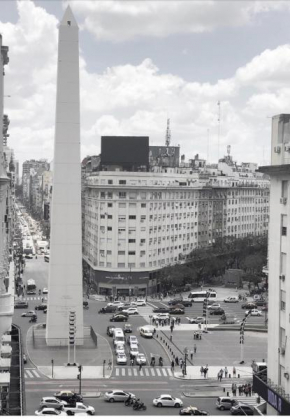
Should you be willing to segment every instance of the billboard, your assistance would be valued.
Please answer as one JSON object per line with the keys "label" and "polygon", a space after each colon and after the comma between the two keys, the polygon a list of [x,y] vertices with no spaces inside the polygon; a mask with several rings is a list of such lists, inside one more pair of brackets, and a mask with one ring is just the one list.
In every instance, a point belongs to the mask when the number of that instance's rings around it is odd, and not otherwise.
{"label": "billboard", "polygon": [[101,162],[102,166],[107,166],[111,165],[122,166],[127,170],[136,170],[140,167],[145,166],[148,170],[149,162],[149,137],[137,136],[139,137],[131,136],[101,136]]}
{"label": "billboard", "polygon": [[178,146],[150,146],[149,149],[149,156],[150,166],[172,167],[179,167],[180,151],[180,147]]}

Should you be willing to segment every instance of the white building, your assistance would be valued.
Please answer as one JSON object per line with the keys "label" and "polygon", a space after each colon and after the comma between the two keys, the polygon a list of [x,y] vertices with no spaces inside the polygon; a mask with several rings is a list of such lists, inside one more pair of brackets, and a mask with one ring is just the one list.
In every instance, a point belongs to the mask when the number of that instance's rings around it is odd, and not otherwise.
{"label": "white building", "polygon": [[268,382],[254,378],[255,390],[268,402],[267,409],[267,415],[290,415],[290,348],[288,340],[290,336],[290,243],[289,235],[290,229],[290,193],[289,189],[290,183],[290,115],[281,114],[272,118],[271,166],[263,167],[259,170],[269,175],[271,180],[269,237],[268,250],[268,260],[269,274],[268,281],[269,287],[268,322],[268,351],[267,370]]}

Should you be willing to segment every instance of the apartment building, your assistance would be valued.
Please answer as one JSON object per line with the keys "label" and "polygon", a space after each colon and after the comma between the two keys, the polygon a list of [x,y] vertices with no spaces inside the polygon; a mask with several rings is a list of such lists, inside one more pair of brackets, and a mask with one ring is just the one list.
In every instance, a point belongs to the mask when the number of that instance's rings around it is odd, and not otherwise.
{"label": "apartment building", "polygon": [[22,179],[23,197],[24,203],[28,206],[32,205],[31,204],[31,200],[33,195],[33,191],[31,191],[32,187],[33,187],[32,182],[32,177],[33,177],[38,173],[45,171],[49,171],[50,167],[49,163],[44,159],[37,160],[31,159],[32,160],[27,160],[23,163],[22,168]]}
{"label": "apartment building", "polygon": [[270,216],[268,250],[268,282],[269,292],[268,315],[268,346],[267,375],[260,375],[254,376],[254,390],[262,396],[267,402],[267,415],[290,415],[290,349],[288,341],[290,334],[290,252],[290,241],[289,237],[290,225],[290,135],[290,114],[282,114],[272,117],[271,160],[271,165],[262,167],[258,170],[270,176],[271,189],[270,200]]}

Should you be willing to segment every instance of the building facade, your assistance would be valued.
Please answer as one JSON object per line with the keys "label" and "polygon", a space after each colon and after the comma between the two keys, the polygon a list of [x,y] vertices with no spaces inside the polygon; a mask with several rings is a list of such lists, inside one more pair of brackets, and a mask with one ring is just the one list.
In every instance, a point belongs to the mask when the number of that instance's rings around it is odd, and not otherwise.
{"label": "building facade", "polygon": [[282,114],[272,118],[271,161],[271,165],[259,169],[269,175],[271,184],[270,205],[270,216],[268,250],[268,287],[269,291],[268,314],[268,344],[267,377],[254,377],[254,388],[267,402],[267,415],[290,415],[290,349],[288,341],[290,334],[290,256],[290,241],[289,237],[290,227],[290,125],[290,115]]}

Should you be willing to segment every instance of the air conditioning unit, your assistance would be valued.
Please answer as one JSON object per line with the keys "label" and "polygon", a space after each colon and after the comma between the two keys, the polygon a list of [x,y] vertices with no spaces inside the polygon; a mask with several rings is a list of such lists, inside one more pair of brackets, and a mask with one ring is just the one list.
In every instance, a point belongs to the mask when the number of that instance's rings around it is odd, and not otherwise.
{"label": "air conditioning unit", "polygon": [[279,154],[281,151],[281,147],[280,146],[276,146],[275,148],[274,146],[274,153],[275,153]]}
{"label": "air conditioning unit", "polygon": [[285,145],[284,149],[286,153],[287,152],[290,152],[290,146]]}
{"label": "air conditioning unit", "polygon": [[279,278],[280,279],[283,281],[285,281],[285,275],[280,275]]}
{"label": "air conditioning unit", "polygon": [[287,203],[287,198],[280,198],[280,203],[284,205],[288,204]]}

